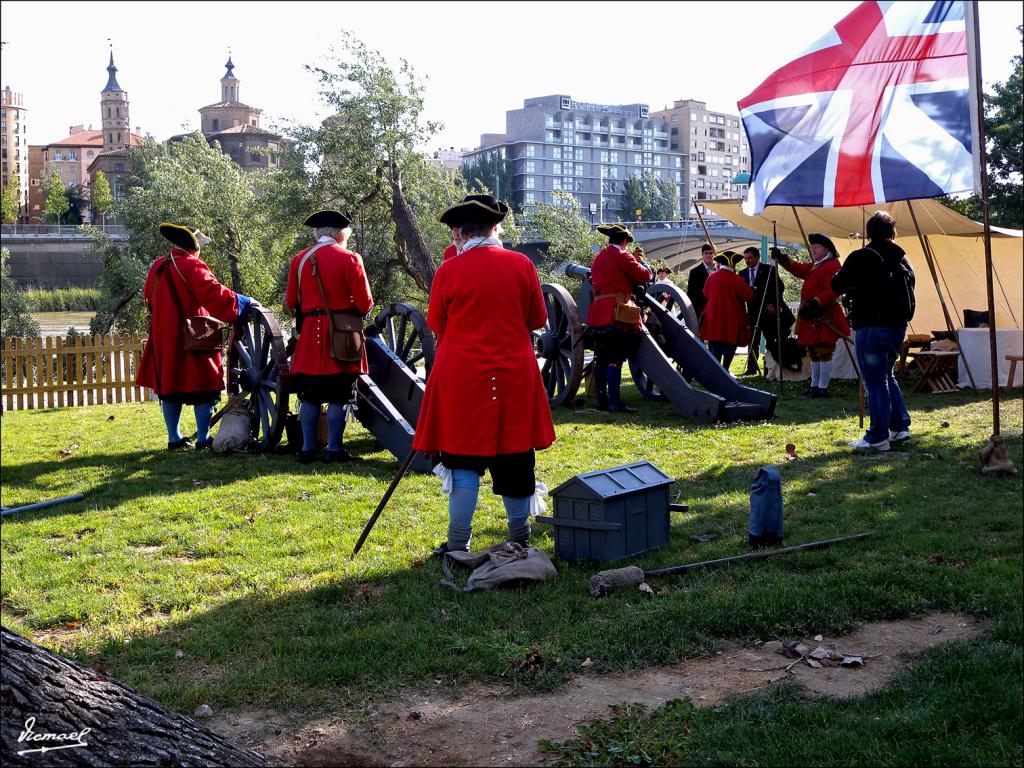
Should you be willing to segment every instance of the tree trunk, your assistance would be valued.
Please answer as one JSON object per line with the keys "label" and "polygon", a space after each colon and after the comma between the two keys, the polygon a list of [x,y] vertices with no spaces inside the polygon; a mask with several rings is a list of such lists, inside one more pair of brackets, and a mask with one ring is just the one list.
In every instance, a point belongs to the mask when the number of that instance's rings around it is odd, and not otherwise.
{"label": "tree trunk", "polygon": [[415,214],[404,197],[401,186],[399,170],[393,165],[391,169],[392,205],[392,213],[396,228],[395,242],[399,257],[405,264],[419,287],[429,294],[435,272],[435,267],[427,245],[419,229]]}
{"label": "tree trunk", "polygon": [[243,288],[242,280],[238,264],[237,253],[237,242],[234,230],[229,228],[228,233],[227,254],[231,271],[232,290],[236,293],[241,293]]}
{"label": "tree trunk", "polygon": [[[265,766],[266,762],[258,753],[232,744],[187,717],[181,716],[122,684],[106,678],[95,671],[53,653],[0,626],[2,638],[2,674],[0,678],[0,757],[7,766],[72,766],[149,765],[172,766]],[[33,737],[18,739],[30,730]],[[67,737],[57,740],[59,733]]]}
{"label": "tree trunk", "polygon": [[101,335],[105,335],[111,332],[118,316],[127,304],[138,294],[140,289],[136,289],[130,293],[116,304],[114,308],[111,310],[104,327],[101,330]]}

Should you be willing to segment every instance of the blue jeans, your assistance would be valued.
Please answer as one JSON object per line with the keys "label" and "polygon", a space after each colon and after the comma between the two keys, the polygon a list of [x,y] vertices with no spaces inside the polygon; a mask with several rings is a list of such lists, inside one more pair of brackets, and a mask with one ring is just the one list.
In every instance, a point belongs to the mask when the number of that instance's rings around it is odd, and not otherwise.
{"label": "blue jeans", "polygon": [[856,354],[868,403],[870,423],[864,439],[870,443],[877,443],[888,439],[890,430],[899,431],[908,429],[911,423],[900,388],[892,371],[899,354],[906,330],[905,326],[897,328],[883,327],[867,327],[855,329]]}

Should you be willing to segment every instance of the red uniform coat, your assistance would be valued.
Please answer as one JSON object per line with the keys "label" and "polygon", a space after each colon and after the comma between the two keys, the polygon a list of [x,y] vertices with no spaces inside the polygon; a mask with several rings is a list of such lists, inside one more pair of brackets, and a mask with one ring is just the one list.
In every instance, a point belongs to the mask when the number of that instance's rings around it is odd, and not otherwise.
{"label": "red uniform coat", "polygon": [[745,303],[753,298],[753,292],[749,285],[731,269],[719,269],[708,275],[703,291],[706,299],[705,309],[700,319],[700,336],[702,340],[739,346],[747,343],[750,337],[750,332]]}
{"label": "red uniform coat", "polygon": [[453,244],[448,245],[443,253],[442,262],[446,261],[458,254],[457,247]]}
{"label": "red uniform coat", "polygon": [[[174,247],[170,253],[156,259],[149,270],[144,289],[144,297],[150,310],[151,326],[136,377],[136,384],[151,388],[159,395],[201,392],[218,392],[224,389],[221,352],[209,354],[186,351],[183,347],[183,325],[185,316],[207,315],[229,324],[236,321],[238,312],[237,295],[217,280],[208,266],[193,252]],[[172,296],[169,281],[173,281],[184,312],[180,311]]]}
{"label": "red uniform coat", "polygon": [[545,325],[547,314],[535,267],[526,256],[497,246],[477,246],[441,264],[433,279],[427,321],[438,338],[436,357],[429,376],[412,447],[427,454],[443,452],[470,456],[492,456],[546,448],[556,440],[548,400],[542,381],[530,332]]}
{"label": "red uniform coat", "polygon": [[[592,327],[613,325],[613,314],[616,303],[615,293],[622,293],[626,299],[630,296],[634,285],[648,283],[653,277],[652,272],[646,267],[639,263],[631,253],[621,250],[616,245],[608,245],[595,256],[591,269],[591,280],[593,285],[595,298],[588,311],[587,324]],[[639,321],[635,327],[640,330],[641,325]],[[600,298],[604,294],[611,294]]]}
{"label": "red uniform coat", "polygon": [[[354,309],[364,316],[374,305],[361,256],[338,245],[329,243],[318,249],[315,254],[319,275],[331,310]],[[291,373],[314,375],[329,375],[341,373],[364,373],[368,371],[365,349],[359,363],[339,363],[330,357],[330,341],[327,315],[305,316],[290,364]],[[307,259],[302,268],[301,281],[301,312],[305,313],[324,308],[324,303],[312,269],[312,261]],[[286,305],[293,309],[299,305],[299,291],[300,285],[298,269],[303,257],[314,245],[296,254],[291,261],[286,293]]]}
{"label": "red uniform coat", "polygon": [[[850,335],[850,327],[842,307],[836,302],[837,294],[831,290],[831,280],[841,267],[838,258],[830,257],[817,265],[791,260],[782,266],[795,276],[804,280],[801,290],[801,301],[814,298],[822,308],[821,318],[828,322],[845,336]],[[821,344],[836,344],[838,336],[822,324],[800,318],[797,322],[797,340],[800,345],[807,346]]]}

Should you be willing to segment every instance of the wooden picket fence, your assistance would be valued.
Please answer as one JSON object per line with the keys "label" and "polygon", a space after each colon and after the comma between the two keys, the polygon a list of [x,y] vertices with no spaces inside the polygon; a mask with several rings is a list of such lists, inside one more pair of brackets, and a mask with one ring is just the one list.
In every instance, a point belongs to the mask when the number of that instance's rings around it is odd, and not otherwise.
{"label": "wooden picket fence", "polygon": [[4,339],[0,351],[0,394],[4,410],[16,410],[94,405],[149,400],[151,389],[133,385],[141,357],[146,336],[97,336],[14,338]]}

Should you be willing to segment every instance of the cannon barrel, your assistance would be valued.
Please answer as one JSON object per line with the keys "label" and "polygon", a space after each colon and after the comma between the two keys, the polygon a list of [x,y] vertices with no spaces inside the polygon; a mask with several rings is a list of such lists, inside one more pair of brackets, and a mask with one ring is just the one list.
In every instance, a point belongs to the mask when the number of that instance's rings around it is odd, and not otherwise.
{"label": "cannon barrel", "polygon": [[591,269],[588,267],[573,263],[569,263],[564,270],[566,275],[580,279],[590,278],[591,273]]}

